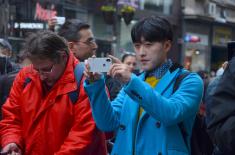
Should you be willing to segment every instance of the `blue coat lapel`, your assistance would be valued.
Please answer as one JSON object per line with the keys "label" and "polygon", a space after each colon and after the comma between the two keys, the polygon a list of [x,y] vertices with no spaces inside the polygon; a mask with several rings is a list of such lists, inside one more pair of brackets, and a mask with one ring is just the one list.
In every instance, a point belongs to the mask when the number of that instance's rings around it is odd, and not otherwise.
{"label": "blue coat lapel", "polygon": [[175,79],[176,75],[180,69],[179,68],[177,69],[173,72],[172,73],[168,70],[166,74],[164,75],[155,88],[155,89],[158,93],[163,94],[164,92],[169,86],[173,81]]}
{"label": "blue coat lapel", "polygon": [[[158,93],[163,94],[165,90],[166,90],[173,81],[178,73],[180,69],[179,68],[177,69],[173,72],[170,72],[169,69],[159,82],[155,88],[155,89]],[[150,115],[145,115],[147,114],[146,111],[143,111],[143,112],[140,118],[139,122],[143,121],[141,120],[148,117]],[[144,73],[140,75],[141,80],[143,80],[144,82],[145,78],[145,73]],[[139,106],[138,107],[139,109]]]}

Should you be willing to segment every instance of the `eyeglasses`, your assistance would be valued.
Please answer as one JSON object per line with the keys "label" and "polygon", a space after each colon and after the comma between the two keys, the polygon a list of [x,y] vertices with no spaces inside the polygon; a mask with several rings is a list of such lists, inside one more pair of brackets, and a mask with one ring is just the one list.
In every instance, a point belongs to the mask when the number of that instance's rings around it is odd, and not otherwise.
{"label": "eyeglasses", "polygon": [[50,68],[40,69],[35,69],[34,67],[34,69],[38,74],[43,75],[47,75],[52,73],[53,71],[53,69],[55,64],[53,64]]}
{"label": "eyeglasses", "polygon": [[89,40],[82,42],[84,41],[77,41],[75,42],[80,42],[85,44],[89,46],[96,44],[96,40],[93,38],[92,38],[88,39]]}

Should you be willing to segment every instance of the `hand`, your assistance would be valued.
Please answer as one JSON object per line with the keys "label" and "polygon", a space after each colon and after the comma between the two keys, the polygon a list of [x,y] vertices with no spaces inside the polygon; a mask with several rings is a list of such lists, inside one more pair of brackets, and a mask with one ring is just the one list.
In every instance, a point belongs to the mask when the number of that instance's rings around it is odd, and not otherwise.
{"label": "hand", "polygon": [[113,78],[117,78],[119,80],[123,83],[128,83],[130,79],[131,75],[132,71],[131,73],[131,68],[127,65],[123,63],[117,58],[113,56],[109,55],[109,56],[112,60],[113,64],[110,69],[108,73],[108,75],[112,76]]}
{"label": "hand", "polygon": [[57,23],[57,21],[55,17],[53,17],[48,20],[48,24],[49,30],[55,31],[54,30]]}
{"label": "hand", "polygon": [[[90,72],[90,67],[87,60],[85,60],[85,67],[84,74],[87,79],[88,79],[89,83],[95,82],[96,81],[100,79],[101,78],[101,74],[97,73]],[[93,55],[92,57],[97,57]]]}
{"label": "hand", "polygon": [[18,144],[12,143],[7,144],[4,148],[3,148],[1,153],[5,153],[7,155],[22,155],[22,151],[21,150],[17,145]]}

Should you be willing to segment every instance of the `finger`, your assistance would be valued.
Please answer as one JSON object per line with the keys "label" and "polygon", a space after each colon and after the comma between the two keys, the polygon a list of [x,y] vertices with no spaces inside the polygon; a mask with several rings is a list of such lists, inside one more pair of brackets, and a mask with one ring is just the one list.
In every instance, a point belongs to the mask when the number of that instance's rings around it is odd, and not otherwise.
{"label": "finger", "polygon": [[84,71],[83,73],[86,78],[90,78],[89,74],[88,73]]}
{"label": "finger", "polygon": [[113,63],[118,63],[118,64],[122,63],[119,59],[111,55],[108,55],[109,58],[111,58]]}
{"label": "finger", "polygon": [[16,152],[14,151],[12,151],[11,155],[16,155]]}
{"label": "finger", "polygon": [[115,65],[113,63],[110,67],[110,68],[107,74],[108,75],[112,76],[112,73],[114,69]]}
{"label": "finger", "polygon": [[7,146],[3,148],[2,151],[3,152],[9,152],[10,151],[10,147],[8,146]]}
{"label": "finger", "polygon": [[85,67],[88,71],[89,73],[90,71],[90,66],[87,59],[86,59],[84,63],[85,63]]}

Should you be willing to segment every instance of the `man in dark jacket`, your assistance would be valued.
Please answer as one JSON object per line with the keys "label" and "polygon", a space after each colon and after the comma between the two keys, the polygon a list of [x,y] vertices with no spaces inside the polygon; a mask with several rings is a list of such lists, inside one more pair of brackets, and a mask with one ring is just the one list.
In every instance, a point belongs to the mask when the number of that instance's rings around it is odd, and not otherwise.
{"label": "man in dark jacket", "polygon": [[233,57],[229,62],[227,68],[226,68],[224,73],[221,77],[221,78],[218,82],[218,84],[214,91],[210,100],[209,99],[207,104],[211,105],[210,106],[210,107],[208,115],[209,119],[207,119],[207,124],[208,132],[213,141],[217,146],[221,152],[225,155],[235,154],[235,114],[235,93],[234,95],[235,89],[235,57]]}

